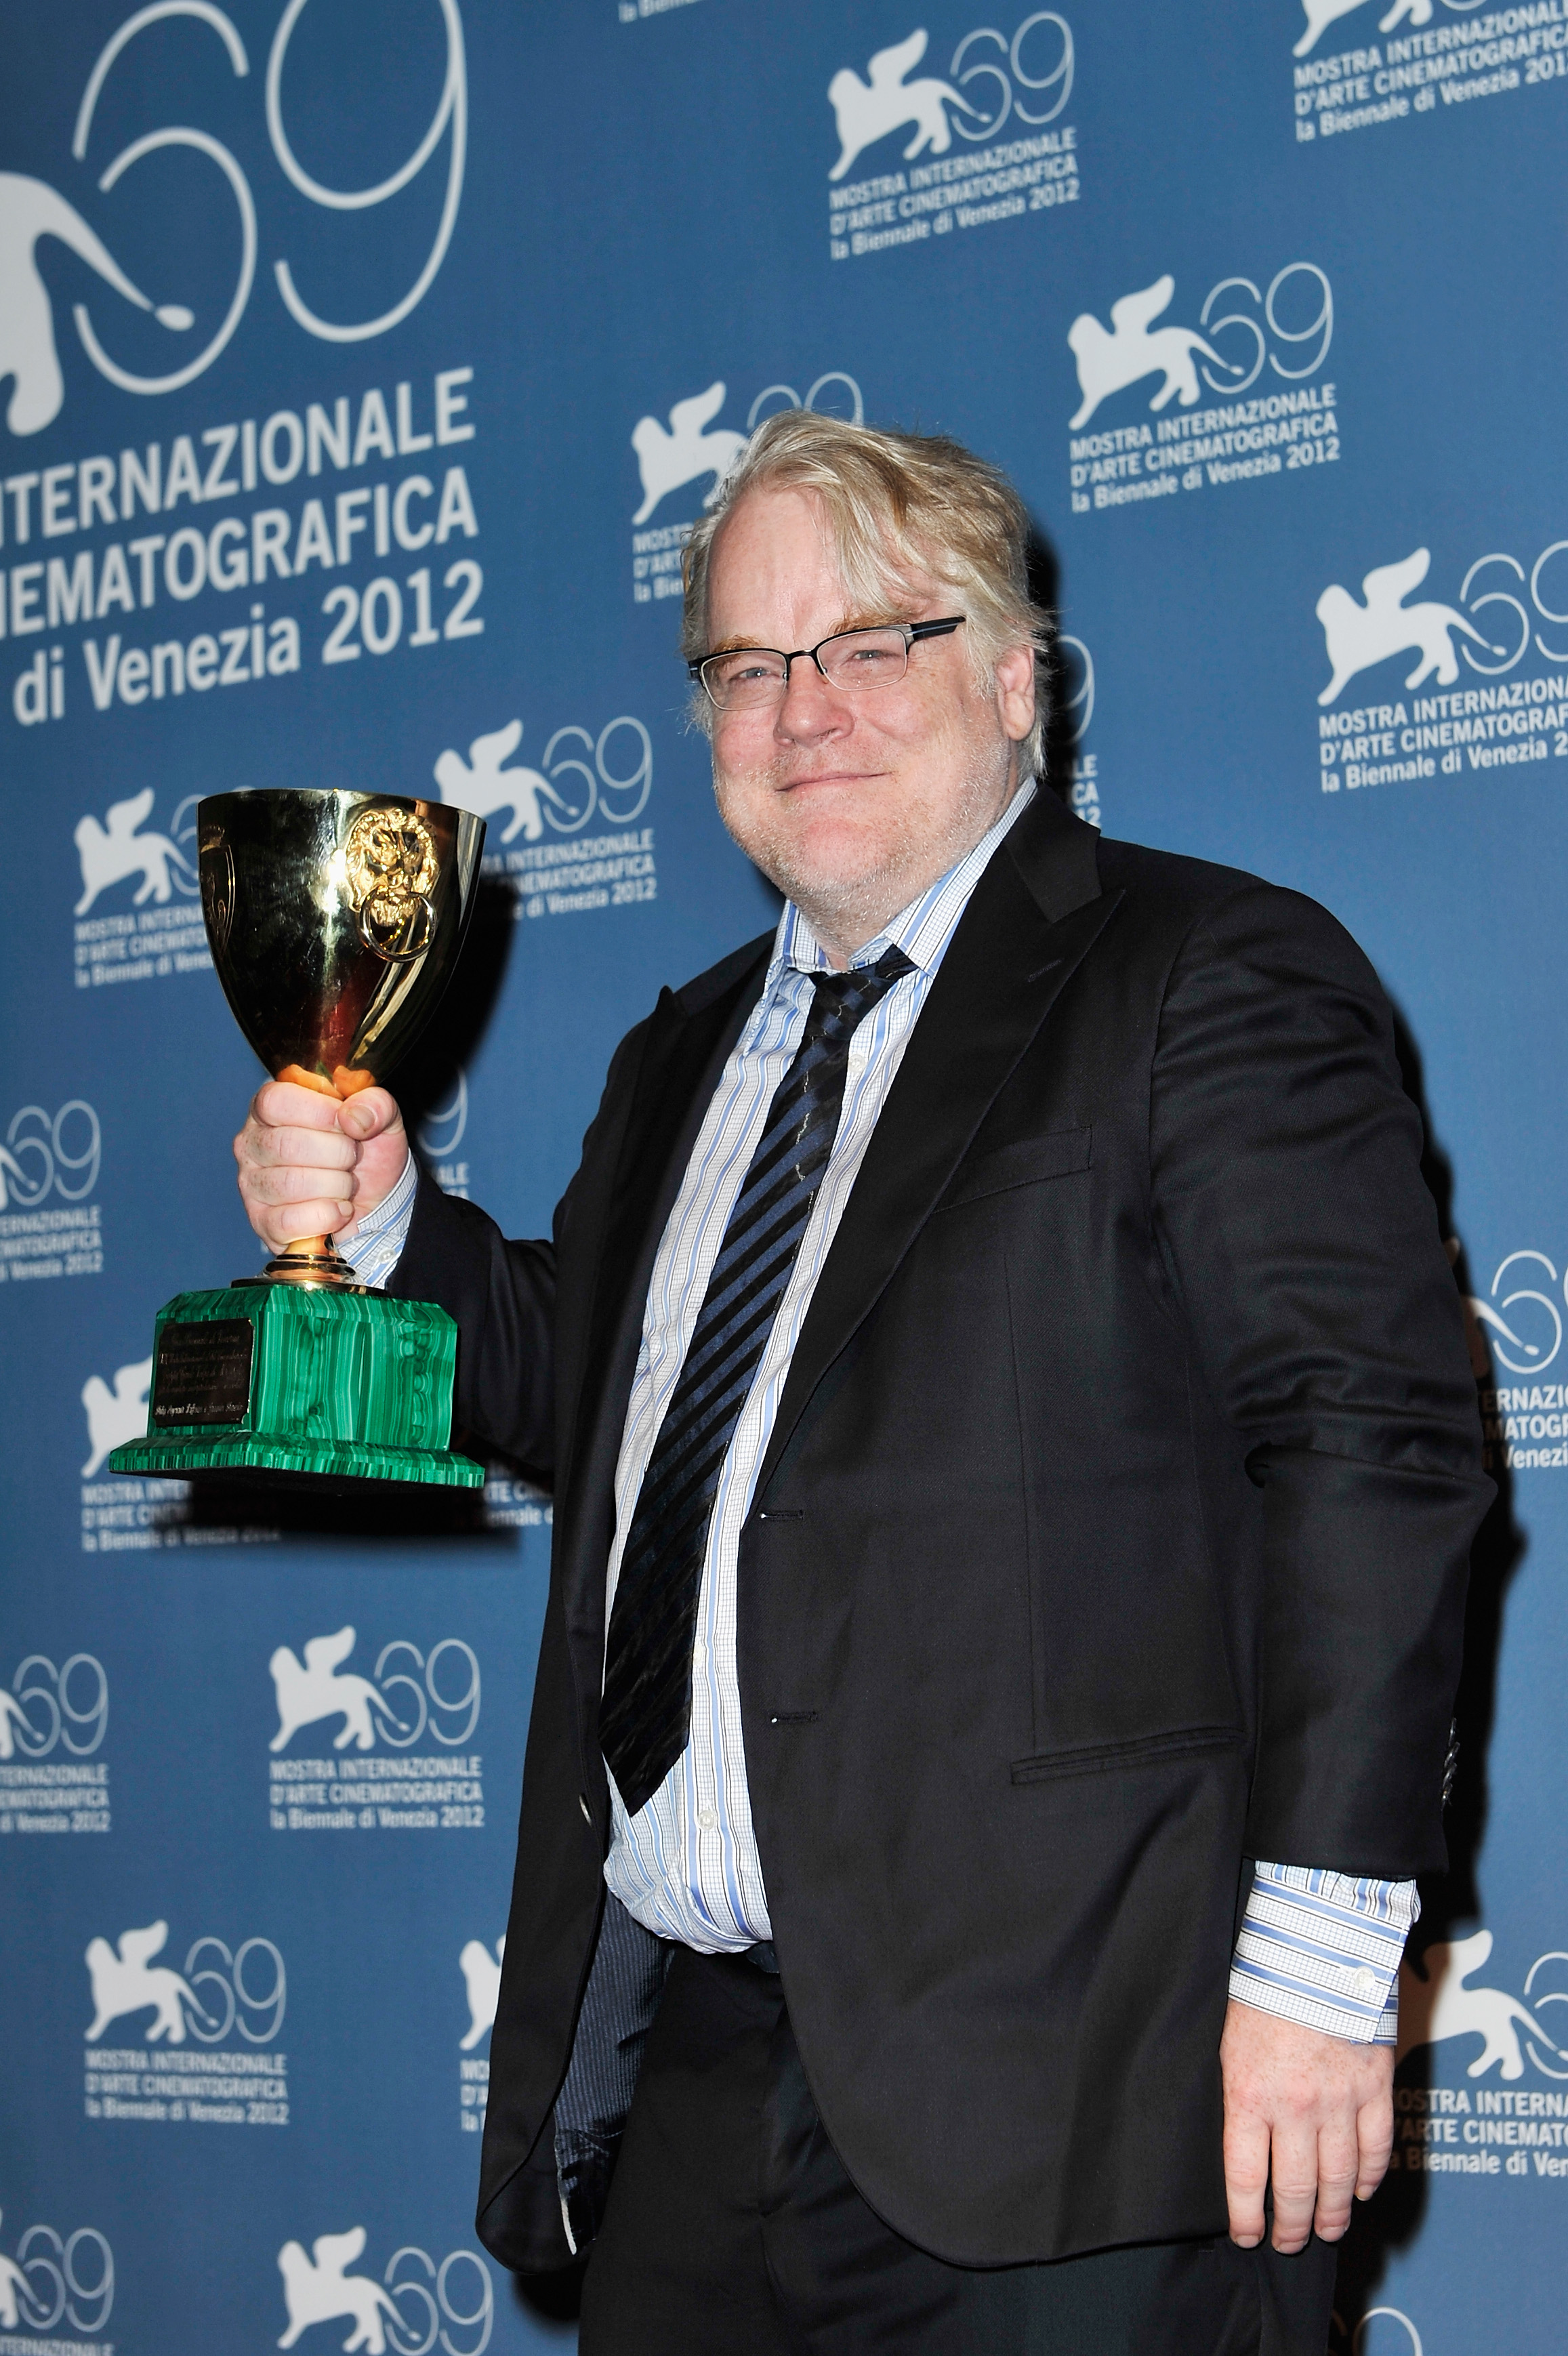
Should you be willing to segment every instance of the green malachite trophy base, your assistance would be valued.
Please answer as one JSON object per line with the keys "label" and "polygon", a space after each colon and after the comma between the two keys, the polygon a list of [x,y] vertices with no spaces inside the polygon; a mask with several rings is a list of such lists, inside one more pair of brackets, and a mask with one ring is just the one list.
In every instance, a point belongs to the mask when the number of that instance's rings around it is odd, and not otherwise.
{"label": "green malachite trophy base", "polygon": [[117,1473],[185,1477],[204,1472],[251,1471],[479,1488],[484,1468],[449,1449],[457,1328],[435,1304],[391,1299],[379,1292],[308,1288],[285,1283],[246,1283],[176,1296],[157,1314],[147,1437],[114,1449],[108,1464]]}
{"label": "green malachite trophy base", "polygon": [[112,1452],[109,1462],[112,1472],[184,1479],[204,1472],[255,1470],[338,1478],[352,1477],[470,1488],[483,1485],[483,1468],[456,1452],[293,1440],[284,1435],[263,1434],[155,1440],[127,1443]]}

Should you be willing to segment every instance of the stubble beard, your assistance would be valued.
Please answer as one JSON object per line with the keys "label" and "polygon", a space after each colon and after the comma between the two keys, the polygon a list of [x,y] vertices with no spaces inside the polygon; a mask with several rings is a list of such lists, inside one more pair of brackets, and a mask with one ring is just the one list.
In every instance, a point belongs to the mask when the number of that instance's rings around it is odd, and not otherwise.
{"label": "stubble beard", "polygon": [[[928,805],[894,801],[883,826],[871,828],[859,846],[846,845],[836,860],[814,861],[782,816],[771,776],[760,819],[737,812],[736,796],[727,797],[715,771],[714,785],[721,817],[734,840],[770,882],[801,911],[820,937],[854,952],[975,847],[1010,798],[993,752],[971,746],[958,796],[939,814]],[[789,766],[781,763],[776,774],[779,784],[787,781]]]}

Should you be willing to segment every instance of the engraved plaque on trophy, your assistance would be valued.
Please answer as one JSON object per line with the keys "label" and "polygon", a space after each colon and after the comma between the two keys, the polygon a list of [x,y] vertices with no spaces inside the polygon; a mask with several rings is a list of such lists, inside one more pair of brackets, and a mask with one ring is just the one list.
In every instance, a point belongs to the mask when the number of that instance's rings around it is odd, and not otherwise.
{"label": "engraved plaque on trophy", "polygon": [[[342,1098],[386,1079],[432,1015],[451,975],[473,905],[485,822],[457,809],[422,800],[345,791],[289,789],[228,794],[201,800],[197,816],[203,914],[215,969],[240,1028],[273,1076]],[[450,1449],[456,1326],[438,1305],[393,1299],[360,1284],[328,1237],[293,1242],[259,1274],[214,1290],[179,1293],[157,1312],[147,1437],[115,1449],[108,1462],[115,1472],[175,1476],[246,1470],[480,1486],[483,1468]]]}

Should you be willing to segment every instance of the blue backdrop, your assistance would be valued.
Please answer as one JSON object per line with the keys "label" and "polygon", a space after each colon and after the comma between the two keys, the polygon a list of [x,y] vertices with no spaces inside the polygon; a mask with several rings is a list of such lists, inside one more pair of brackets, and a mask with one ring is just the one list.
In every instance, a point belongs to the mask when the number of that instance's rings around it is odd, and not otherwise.
{"label": "blue backdrop", "polygon": [[785,403],[958,434],[1011,471],[1040,521],[1042,577],[1065,632],[1053,782],[1110,831],[1245,865],[1323,898],[1366,944],[1393,996],[1471,1333],[1499,1501],[1477,1557],[1450,1876],[1425,1891],[1424,1976],[1406,1976],[1395,2168],[1346,2249],[1338,2329],[1355,2356],[1543,2356],[1559,2346],[1568,2141],[1568,1894],[1558,1729],[1568,1520],[1561,921],[1568,744],[1568,519],[1561,437],[1568,19],[1562,0],[1270,0],[1197,12],[1123,0],[981,16],[974,0],[585,0],[556,10],[484,0],[5,1],[0,16],[0,696],[5,1056],[0,1117],[5,1570],[0,1597],[0,1990],[6,2131],[0,2160],[0,2356],[342,2346],[458,2356],[570,2344],[572,2322],[521,2297],[474,2241],[472,2206],[526,1714],[546,1578],[549,1505],[498,1466],[478,1517],[290,1523],[106,1474],[107,1451],[142,1429],[156,1305],[255,1264],[226,1148],[257,1076],[209,968],[193,886],[194,798],[245,786],[338,785],[458,798],[489,812],[488,883],[460,982],[405,1088],[439,1181],[537,1234],[569,1173],[613,1043],[655,996],[760,927],[772,903],[718,828],[675,654],[681,542],[749,430]]}

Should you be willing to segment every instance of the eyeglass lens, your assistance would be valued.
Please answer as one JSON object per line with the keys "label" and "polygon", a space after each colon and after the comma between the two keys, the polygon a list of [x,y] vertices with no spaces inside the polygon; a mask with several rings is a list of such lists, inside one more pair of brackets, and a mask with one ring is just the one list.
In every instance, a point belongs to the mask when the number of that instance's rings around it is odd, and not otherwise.
{"label": "eyeglass lens", "polygon": [[[816,652],[823,675],[833,687],[859,689],[897,682],[906,673],[908,659],[908,644],[901,629],[890,627],[846,633],[825,641]],[[746,648],[711,658],[703,667],[703,683],[715,704],[725,709],[767,702],[779,696],[786,684],[787,668],[783,653],[768,649]]]}

